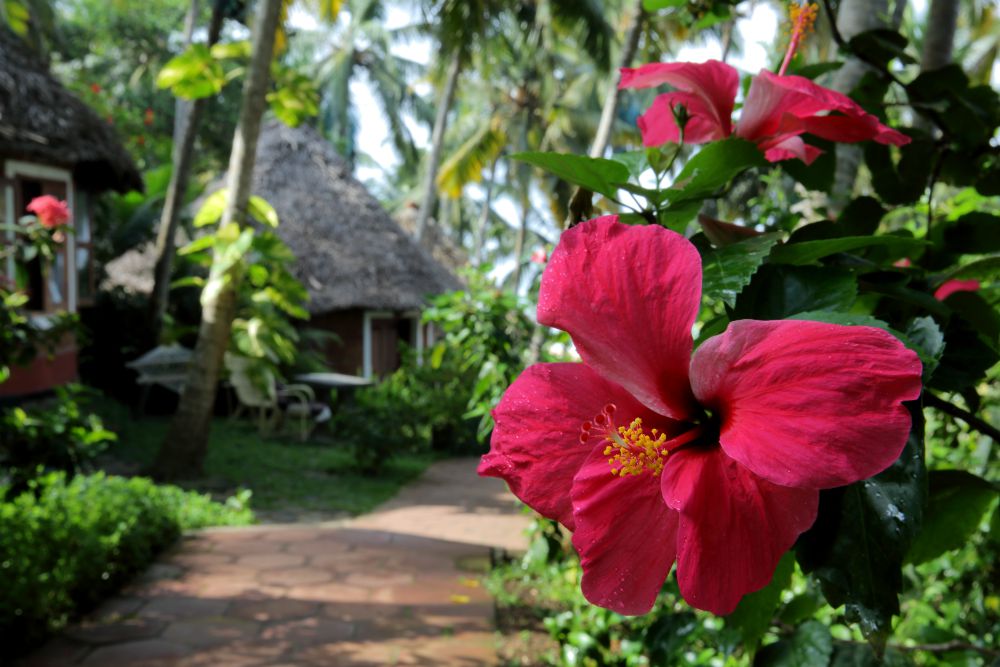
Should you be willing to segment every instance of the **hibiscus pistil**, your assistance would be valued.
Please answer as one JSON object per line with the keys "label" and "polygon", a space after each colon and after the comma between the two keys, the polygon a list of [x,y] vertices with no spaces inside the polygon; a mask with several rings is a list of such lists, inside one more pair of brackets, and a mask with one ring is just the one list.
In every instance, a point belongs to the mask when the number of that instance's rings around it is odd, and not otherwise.
{"label": "hibiscus pistil", "polygon": [[814,30],[814,24],[817,17],[818,7],[816,3],[804,3],[792,2],[789,8],[789,16],[792,24],[790,41],[778,73],[779,76],[784,75],[791,61],[806,35]]}

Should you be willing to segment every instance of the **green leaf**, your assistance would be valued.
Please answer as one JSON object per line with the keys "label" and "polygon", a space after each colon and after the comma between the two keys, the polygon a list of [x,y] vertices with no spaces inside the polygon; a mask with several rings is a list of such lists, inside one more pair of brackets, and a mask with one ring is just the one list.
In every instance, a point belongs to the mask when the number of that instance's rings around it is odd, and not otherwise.
{"label": "green leaf", "polygon": [[212,57],[218,60],[228,59],[245,60],[249,60],[251,53],[251,44],[249,40],[242,40],[237,42],[219,43],[212,46],[210,50]]}
{"label": "green leaf", "polygon": [[749,285],[744,288],[737,299],[734,309],[734,319],[785,319],[799,313],[822,311],[849,311],[857,296],[857,282],[853,274],[845,270],[821,267],[774,266],[764,263],[753,277]]}
{"label": "green leaf", "polygon": [[273,228],[277,227],[279,223],[279,219],[275,210],[270,203],[260,196],[252,195],[249,199],[248,207],[249,213],[253,218]]}
{"label": "green leaf", "polygon": [[762,589],[743,597],[735,611],[725,618],[726,626],[735,628],[740,634],[743,644],[750,650],[757,645],[771,625],[775,611],[780,601],[782,591],[789,586],[794,568],[794,557],[790,551],[781,558],[769,584]]}
{"label": "green leaf", "polygon": [[945,350],[945,340],[942,332],[933,318],[929,316],[914,318],[905,332],[907,340],[911,343],[910,347],[917,351],[923,364],[923,375],[925,382],[931,377]]}
{"label": "green leaf", "polygon": [[994,278],[1000,274],[1000,254],[985,257],[970,263],[955,268],[940,277],[938,282],[942,283],[950,279],[977,279],[982,280]]}
{"label": "green leaf", "polygon": [[703,256],[703,294],[711,299],[720,298],[729,306],[734,307],[737,297],[744,287],[750,283],[752,277],[767,257],[774,245],[779,241],[780,235],[775,232],[750,238],[710,251]]}
{"label": "green leaf", "polygon": [[687,4],[687,0],[643,0],[643,7],[645,11],[654,12],[666,8],[682,7]]}
{"label": "green leaf", "polygon": [[898,32],[887,29],[875,29],[858,34],[850,40],[848,45],[851,52],[871,63],[877,63],[886,68],[891,60],[898,58],[905,63],[912,63],[916,62],[913,57],[906,53],[907,39]]}
{"label": "green leaf", "polygon": [[1000,251],[1000,216],[993,215],[985,212],[972,212],[962,216],[947,226],[944,231],[944,242],[947,249],[957,253],[980,254],[992,253]]}
{"label": "green leaf", "polygon": [[889,330],[888,324],[870,315],[845,312],[825,311],[809,311],[796,314],[786,319],[814,321],[851,326],[869,326]]}
{"label": "green leaf", "polygon": [[563,154],[551,152],[523,152],[512,155],[513,159],[520,160],[549,172],[565,181],[610,198],[616,198],[619,185],[628,181],[630,169],[618,161],[600,158],[593,158],[570,154]]}
{"label": "green leaf", "polygon": [[907,561],[916,564],[927,562],[949,551],[963,546],[978,527],[985,514],[998,497],[998,489],[988,481],[962,470],[936,470],[929,473],[929,498],[922,528],[907,553]]}
{"label": "green leaf", "polygon": [[157,76],[157,86],[161,88],[170,88],[174,94],[187,99],[197,99],[211,96],[220,93],[226,82],[225,73],[221,66],[213,57],[210,51],[204,44],[194,44],[186,51],[167,62]]}
{"label": "green leaf", "polygon": [[910,667],[914,664],[907,654],[890,647],[881,658],[868,646],[856,643],[847,643],[837,642],[829,667]]}
{"label": "green leaf", "polygon": [[800,625],[791,637],[766,646],[757,654],[753,663],[754,667],[821,667],[827,665],[833,652],[833,641],[828,628],[820,622],[812,620]]}
{"label": "green leaf", "polygon": [[205,235],[194,240],[178,250],[178,254],[183,256],[197,253],[208,249],[214,246],[216,240],[214,235]]}
{"label": "green leaf", "polygon": [[194,217],[193,223],[195,227],[201,227],[216,223],[220,220],[226,205],[228,197],[228,189],[223,188],[214,192],[206,197],[202,205]]}
{"label": "green leaf", "polygon": [[922,240],[897,236],[854,236],[787,244],[777,247],[771,252],[770,261],[777,264],[804,265],[813,263],[822,258],[834,254],[874,246],[883,246],[902,256],[914,253],[922,249],[927,243]]}
{"label": "green leaf", "polygon": [[693,200],[700,200],[712,196],[738,174],[751,167],[766,167],[767,163],[761,152],[754,143],[735,137],[731,137],[724,140],[711,143],[704,147],[687,162],[671,188],[665,192],[671,207]]}
{"label": "green leaf", "polygon": [[911,432],[900,458],[887,469],[874,477],[848,486],[821,492],[819,515],[813,527],[798,539],[797,552],[800,565],[805,573],[813,573],[820,582],[825,597],[832,607],[845,606],[844,613],[847,620],[858,624],[863,634],[880,654],[891,630],[891,616],[899,614],[898,594],[902,587],[902,564],[911,542],[920,529],[926,496],[926,471],[924,465],[924,421],[919,407],[911,404],[909,408],[912,421]]}

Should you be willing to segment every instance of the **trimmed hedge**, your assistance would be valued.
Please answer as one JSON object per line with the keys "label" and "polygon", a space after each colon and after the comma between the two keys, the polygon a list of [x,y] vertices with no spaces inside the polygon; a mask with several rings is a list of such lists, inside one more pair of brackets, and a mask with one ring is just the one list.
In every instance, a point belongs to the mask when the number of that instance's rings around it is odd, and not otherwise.
{"label": "trimmed hedge", "polygon": [[[241,525],[253,522],[253,514],[246,505],[248,491],[220,505],[209,497],[170,486],[159,486],[144,478],[122,478],[98,474],[76,477],[67,482],[64,475],[56,472],[33,483],[32,489],[0,504],[0,660],[24,652],[111,593],[150,563],[157,553],[177,539],[182,531],[212,525]],[[0,499],[6,490],[0,486]]]}

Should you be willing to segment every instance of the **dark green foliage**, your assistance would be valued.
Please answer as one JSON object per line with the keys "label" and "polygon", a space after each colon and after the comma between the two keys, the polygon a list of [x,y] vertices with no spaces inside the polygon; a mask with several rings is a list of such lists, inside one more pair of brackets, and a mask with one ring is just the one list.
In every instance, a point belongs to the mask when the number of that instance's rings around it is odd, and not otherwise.
{"label": "dark green foliage", "polygon": [[100,418],[94,414],[85,414],[79,407],[85,392],[82,387],[72,385],[57,390],[56,397],[24,407],[13,407],[0,413],[0,480],[5,479],[11,495],[16,495],[26,490],[30,482],[42,471],[60,471],[70,476],[88,469],[93,461],[115,438],[115,434],[105,429]]}
{"label": "dark green foliage", "polygon": [[174,541],[182,530],[214,525],[252,523],[253,515],[245,506],[247,495],[232,499],[226,506],[213,502],[210,498],[169,486],[157,486],[148,479],[107,477],[102,474],[79,476],[68,482],[63,474],[55,473],[33,482],[30,490],[0,504],[0,638],[0,658],[11,657],[38,643],[49,633],[63,626],[69,619],[91,607],[147,565],[156,553]]}
{"label": "dark green foliage", "polygon": [[867,480],[821,493],[819,517],[813,527],[799,538],[798,559],[804,571],[814,573],[821,583],[824,595],[833,607],[845,605],[845,615],[849,621],[857,623],[865,637],[881,652],[890,633],[892,616],[899,614],[898,595],[902,588],[901,566],[911,543],[920,530],[926,501],[927,485],[924,458],[924,424],[920,406],[914,405],[910,410],[913,422],[910,436],[900,458],[885,471]]}

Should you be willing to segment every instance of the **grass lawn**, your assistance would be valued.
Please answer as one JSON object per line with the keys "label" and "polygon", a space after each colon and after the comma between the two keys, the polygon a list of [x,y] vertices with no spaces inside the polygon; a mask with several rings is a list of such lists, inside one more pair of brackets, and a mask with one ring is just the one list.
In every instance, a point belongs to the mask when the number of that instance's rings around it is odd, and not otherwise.
{"label": "grass lawn", "polygon": [[[214,491],[230,491],[245,487],[252,491],[251,507],[260,510],[302,509],[306,511],[364,513],[394,495],[402,485],[418,476],[435,459],[431,453],[401,453],[387,463],[377,476],[365,476],[355,470],[350,449],[339,447],[322,426],[312,442],[303,443],[292,435],[278,434],[263,438],[259,436],[256,427],[247,421],[235,422],[219,417],[213,422],[205,470],[205,488]],[[153,417],[133,418],[126,407],[108,400],[99,400],[90,406],[104,418],[106,426],[117,433],[119,439],[108,452],[113,458],[145,467],[152,462],[165,435],[169,422],[169,418]]]}

